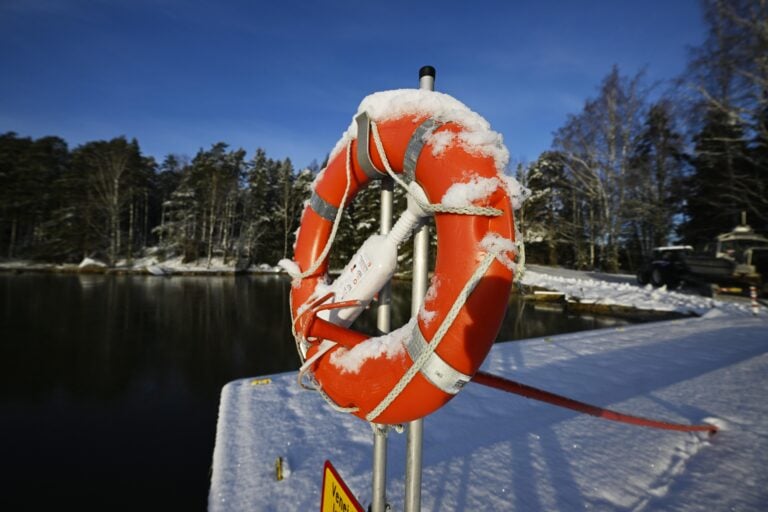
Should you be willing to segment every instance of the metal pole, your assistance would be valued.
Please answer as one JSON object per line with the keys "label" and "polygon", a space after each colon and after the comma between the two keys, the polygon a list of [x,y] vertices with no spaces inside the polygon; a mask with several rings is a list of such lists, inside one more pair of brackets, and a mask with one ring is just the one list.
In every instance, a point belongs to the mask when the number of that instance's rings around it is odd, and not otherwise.
{"label": "metal pole", "polygon": [[[373,430],[373,460],[372,483],[372,495],[371,512],[386,512],[386,476],[388,433],[388,429],[385,425],[372,424]],[[393,199],[393,180],[389,177],[383,177],[381,184],[380,234],[385,235],[392,229]],[[379,293],[379,304],[377,310],[377,328],[382,333],[390,332],[391,326],[391,283],[387,283]]]}
{"label": "metal pole", "polygon": [[371,504],[371,512],[386,512],[386,475],[388,435],[387,426],[376,424],[372,424],[374,440],[373,451],[372,501]]}
{"label": "metal pole", "polygon": [[[405,486],[405,512],[418,512],[421,508],[422,447],[423,441],[423,418],[408,423]],[[428,287],[429,233],[429,226],[425,224],[416,233],[414,240],[412,292],[411,312],[413,316],[417,315]],[[423,66],[419,72],[419,89],[434,90],[435,77],[436,73],[432,66]]]}
{"label": "metal pole", "polygon": [[[381,201],[380,224],[380,234],[385,235],[392,229],[393,208],[393,189],[394,183],[391,177],[385,176],[381,182]],[[391,327],[391,283],[388,282],[380,291],[377,312],[377,328],[382,333],[386,333],[390,331]]]}

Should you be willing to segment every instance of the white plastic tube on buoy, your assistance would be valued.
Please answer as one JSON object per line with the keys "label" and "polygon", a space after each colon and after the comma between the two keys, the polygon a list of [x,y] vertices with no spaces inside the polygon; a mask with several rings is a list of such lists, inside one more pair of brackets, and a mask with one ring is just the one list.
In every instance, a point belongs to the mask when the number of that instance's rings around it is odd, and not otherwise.
{"label": "white plastic tube on buoy", "polygon": [[[367,239],[345,267],[337,279],[331,284],[330,291],[334,293],[334,302],[359,300],[359,306],[326,310],[317,313],[319,317],[342,327],[349,327],[368,305],[373,298],[392,277],[397,266],[397,247],[409,237],[411,232],[427,215],[417,202],[409,195],[407,208],[387,235],[372,235]],[[410,185],[410,192],[423,200],[427,198],[420,186],[413,181]]]}

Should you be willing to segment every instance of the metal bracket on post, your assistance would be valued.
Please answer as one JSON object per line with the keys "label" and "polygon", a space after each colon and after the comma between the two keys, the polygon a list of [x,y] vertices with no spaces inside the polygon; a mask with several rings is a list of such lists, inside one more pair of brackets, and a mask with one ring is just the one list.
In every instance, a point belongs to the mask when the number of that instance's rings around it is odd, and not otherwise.
{"label": "metal bracket on post", "polygon": [[[367,112],[363,112],[355,117],[358,129],[357,148],[357,155],[358,163],[369,178],[374,179],[378,179],[387,176],[385,172],[378,169],[373,163],[371,159],[369,150],[370,136],[370,118]],[[389,225],[391,226],[391,209],[390,207]],[[382,211],[382,221],[383,219],[383,209]],[[383,232],[380,234],[387,234]]]}
{"label": "metal bracket on post", "polygon": [[[405,486],[405,512],[419,512],[421,508],[422,447],[423,443],[423,418],[408,423]],[[411,312],[413,316],[417,315],[422,304],[428,285],[429,235],[429,227],[426,223],[416,233],[414,238],[413,271]],[[432,91],[434,87],[436,72],[432,66],[423,66],[419,72],[419,88]]]}

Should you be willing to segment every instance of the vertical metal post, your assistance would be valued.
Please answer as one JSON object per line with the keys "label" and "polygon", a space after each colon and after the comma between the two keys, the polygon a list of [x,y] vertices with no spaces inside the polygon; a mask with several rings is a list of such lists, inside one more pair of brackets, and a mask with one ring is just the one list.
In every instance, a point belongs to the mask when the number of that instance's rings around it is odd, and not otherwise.
{"label": "vertical metal post", "polygon": [[[386,478],[388,431],[387,426],[372,424],[373,430],[373,459],[371,512],[386,512]],[[393,180],[389,177],[383,177],[381,184],[380,234],[385,235],[392,229],[393,203]],[[391,330],[391,283],[387,283],[379,293],[379,304],[377,308],[377,327],[380,332],[385,333]]]}
{"label": "vertical metal post", "polygon": [[[381,201],[380,224],[380,234],[385,235],[392,229],[393,207],[393,189],[394,183],[391,177],[386,176],[381,179]],[[391,326],[391,283],[388,282],[379,293],[377,313],[377,328],[382,333],[390,332]]]}
{"label": "vertical metal post", "polygon": [[387,426],[372,424],[374,440],[373,451],[372,501],[371,504],[371,512],[385,512],[386,508],[386,476],[388,436]]}
{"label": "vertical metal post", "polygon": [[[423,441],[423,418],[408,423],[405,486],[405,512],[418,512],[421,508],[422,447]],[[428,287],[429,235],[429,226],[425,224],[416,233],[414,238],[413,271],[411,312],[413,316],[417,315]],[[419,72],[419,89],[434,90],[435,77],[436,73],[432,66],[423,66]]]}

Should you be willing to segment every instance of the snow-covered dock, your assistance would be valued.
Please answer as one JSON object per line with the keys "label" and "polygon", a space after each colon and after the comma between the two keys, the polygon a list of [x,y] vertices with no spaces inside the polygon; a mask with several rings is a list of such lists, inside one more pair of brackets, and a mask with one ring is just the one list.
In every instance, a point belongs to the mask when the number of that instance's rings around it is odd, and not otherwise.
{"label": "snow-covered dock", "polygon": [[[716,436],[655,430],[610,422],[470,384],[449,404],[425,420],[422,505],[424,510],[609,510],[634,511],[765,510],[768,503],[768,315],[764,307],[755,317],[747,307],[715,305],[701,317],[580,333],[495,345],[484,365],[485,370],[584,401],[630,413],[681,423],[712,422],[722,429]],[[371,491],[372,439],[370,427],[359,419],[332,411],[317,394],[300,390],[294,372],[270,376],[269,382],[253,378],[229,382],[222,391],[209,499],[210,511],[318,510],[324,461],[330,459],[357,498],[367,507]],[[405,435],[390,433],[387,498],[395,510],[402,510],[404,487]],[[275,480],[275,461],[280,456],[287,462],[286,478]]]}

